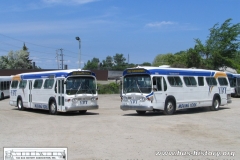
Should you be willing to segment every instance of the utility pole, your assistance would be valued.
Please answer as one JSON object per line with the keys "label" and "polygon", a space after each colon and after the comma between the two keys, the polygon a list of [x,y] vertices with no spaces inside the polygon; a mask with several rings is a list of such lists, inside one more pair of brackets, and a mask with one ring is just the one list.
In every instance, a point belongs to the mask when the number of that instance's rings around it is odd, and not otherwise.
{"label": "utility pole", "polygon": [[57,65],[57,66],[59,70],[59,62],[58,55],[59,57],[58,53],[58,50],[56,50]]}
{"label": "utility pole", "polygon": [[60,59],[61,63],[61,69],[63,69],[63,52],[62,54],[63,49],[61,48],[62,49],[58,49],[61,51],[60,55],[61,57],[61,61]]}

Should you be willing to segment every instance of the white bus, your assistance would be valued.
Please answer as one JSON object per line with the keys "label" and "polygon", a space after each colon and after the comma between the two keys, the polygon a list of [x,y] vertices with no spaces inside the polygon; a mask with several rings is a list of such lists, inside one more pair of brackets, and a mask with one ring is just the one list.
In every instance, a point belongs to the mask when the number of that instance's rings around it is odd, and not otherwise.
{"label": "white bus", "polygon": [[95,73],[90,71],[82,70],[58,70],[56,71],[35,72],[29,73],[25,73],[13,76],[12,81],[10,88],[10,100],[9,104],[13,106],[17,106],[19,110],[24,110],[24,108],[28,108],[49,110],[49,114],[57,114],[58,112],[79,111],[80,113],[84,113],[88,110],[98,109],[98,105],[97,102],[98,98],[96,78]]}
{"label": "white bus", "polygon": [[221,105],[225,105],[231,102],[231,97],[229,81],[228,81],[226,73],[218,71],[198,69],[187,69],[173,68],[151,67],[145,67],[137,66],[139,67],[126,69],[123,73],[122,87],[121,96],[121,103],[120,108],[123,110],[135,110],[139,114],[144,114],[148,111],[163,111],[167,115],[175,114],[173,113],[178,110],[191,108],[202,107],[207,107],[209,106],[211,110],[218,110]]}
{"label": "white bus", "polygon": [[240,74],[236,74],[228,73],[227,74],[231,89],[231,95],[234,97],[236,97],[240,96]]}
{"label": "white bus", "polygon": [[9,91],[11,80],[11,76],[0,76],[0,100],[4,99],[5,98],[9,97]]}

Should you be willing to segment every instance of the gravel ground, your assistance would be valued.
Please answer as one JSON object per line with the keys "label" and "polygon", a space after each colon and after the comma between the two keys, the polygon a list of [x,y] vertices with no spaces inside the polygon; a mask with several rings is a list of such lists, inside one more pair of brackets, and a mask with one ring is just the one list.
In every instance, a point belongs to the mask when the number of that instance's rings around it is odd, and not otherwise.
{"label": "gravel ground", "polygon": [[[0,100],[0,159],[3,159],[3,147],[54,147],[68,147],[68,160],[143,160],[160,160],[164,159],[175,160],[233,160],[240,160],[240,98],[232,98],[232,103],[226,106],[222,106],[219,111],[211,111],[207,108],[195,109],[184,111],[180,111],[171,116],[166,116],[158,112],[149,112],[144,115],[139,115],[134,111],[124,111],[120,110],[120,98],[118,94],[113,95],[99,95],[99,109],[88,111],[84,116],[76,112],[64,113],[54,116],[48,114],[48,111],[34,110],[18,111],[17,108],[9,105],[9,99]],[[173,156],[169,155],[175,153],[178,155]]]}

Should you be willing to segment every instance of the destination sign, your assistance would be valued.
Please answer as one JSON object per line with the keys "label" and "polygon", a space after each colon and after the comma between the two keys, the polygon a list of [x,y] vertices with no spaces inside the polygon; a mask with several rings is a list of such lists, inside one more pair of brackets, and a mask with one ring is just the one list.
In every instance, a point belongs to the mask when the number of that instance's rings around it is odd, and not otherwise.
{"label": "destination sign", "polygon": [[127,73],[145,73],[145,70],[143,69],[130,69],[132,70],[127,70]]}
{"label": "destination sign", "polygon": [[91,72],[86,72],[80,71],[76,71],[71,73],[73,74],[71,75],[91,75]]}

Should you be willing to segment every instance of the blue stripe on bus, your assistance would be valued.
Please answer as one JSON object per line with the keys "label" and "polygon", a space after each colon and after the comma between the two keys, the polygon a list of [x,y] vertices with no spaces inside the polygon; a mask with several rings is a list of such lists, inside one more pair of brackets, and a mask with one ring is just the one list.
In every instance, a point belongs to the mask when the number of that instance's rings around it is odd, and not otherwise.
{"label": "blue stripe on bus", "polygon": [[240,78],[240,74],[227,73],[226,73],[229,79],[230,78]]}
{"label": "blue stripe on bus", "polygon": [[[169,69],[165,69],[159,68],[157,69],[145,69],[145,72],[139,73],[131,73],[131,75],[136,74],[142,74],[159,75],[177,75],[198,76],[215,76],[213,75],[217,72],[211,71],[198,70],[194,70],[188,69],[190,70],[185,69],[187,70]],[[127,71],[126,69],[123,73],[123,76],[128,75]]]}
{"label": "blue stripe on bus", "polygon": [[152,92],[145,97],[147,98],[153,95],[153,92]]}
{"label": "blue stripe on bus", "polygon": [[[21,77],[21,79],[32,79],[45,78],[49,78],[49,76],[59,77],[63,77],[65,78],[69,76],[69,74],[70,76],[72,72],[56,72],[46,73],[42,73],[38,72],[40,73],[27,74],[29,73],[20,75]],[[91,75],[94,76],[95,76],[95,73],[91,72]]]}

